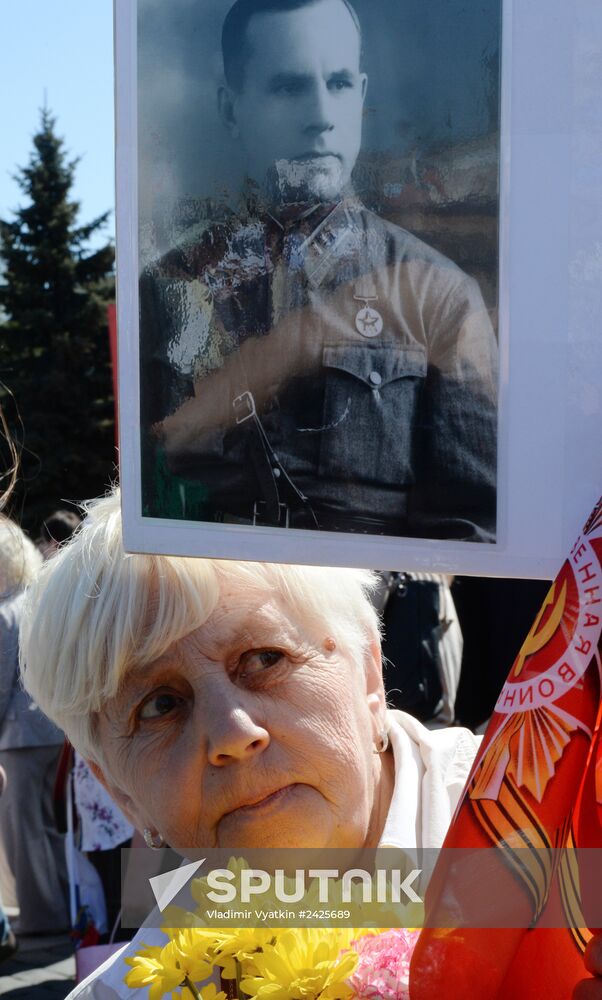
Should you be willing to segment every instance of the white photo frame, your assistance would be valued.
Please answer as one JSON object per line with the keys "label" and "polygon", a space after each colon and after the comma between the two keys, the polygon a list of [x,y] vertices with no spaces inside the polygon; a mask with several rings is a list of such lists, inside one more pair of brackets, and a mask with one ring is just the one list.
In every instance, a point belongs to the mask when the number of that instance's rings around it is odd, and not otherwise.
{"label": "white photo frame", "polygon": [[[504,0],[501,10],[500,167],[498,326],[500,360],[497,459],[497,510],[495,540],[486,543],[359,531],[266,526],[187,519],[183,508],[177,517],[145,516],[141,464],[139,282],[140,263],[148,258],[140,240],[140,208],[146,199],[138,180],[146,175],[139,159],[138,13],[162,7],[158,0],[116,0],[118,317],[120,362],[121,476],[125,546],[128,550],[268,561],[439,571],[450,573],[553,578],[567,548],[601,489],[596,457],[602,454],[600,407],[602,340],[600,336],[602,253],[594,220],[602,206],[602,186],[591,122],[600,124],[597,100],[602,74],[594,58],[595,37],[600,38],[600,14],[593,0],[581,0],[578,14],[559,0],[527,0],[519,7]],[[207,0],[204,6],[228,10],[230,3]],[[541,24],[546,23],[546,46],[541,45]],[[195,3],[202,25],[203,2]],[[175,6],[162,0],[165,10]]]}

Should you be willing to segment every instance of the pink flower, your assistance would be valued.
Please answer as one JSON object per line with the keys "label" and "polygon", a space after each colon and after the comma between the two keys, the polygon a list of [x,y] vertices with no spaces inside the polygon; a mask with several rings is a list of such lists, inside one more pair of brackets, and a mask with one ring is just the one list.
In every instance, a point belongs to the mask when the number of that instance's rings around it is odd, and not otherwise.
{"label": "pink flower", "polygon": [[359,961],[353,975],[347,980],[359,1000],[409,1000],[409,978],[410,960],[419,932],[402,929],[392,929],[383,933],[363,936],[352,943],[352,947],[359,956]]}

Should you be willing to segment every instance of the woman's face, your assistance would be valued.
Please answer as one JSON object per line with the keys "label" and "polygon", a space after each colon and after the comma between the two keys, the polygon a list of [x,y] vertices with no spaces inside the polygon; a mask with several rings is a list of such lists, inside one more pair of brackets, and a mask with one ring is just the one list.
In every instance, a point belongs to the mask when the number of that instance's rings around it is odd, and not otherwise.
{"label": "woman's face", "polygon": [[372,753],[384,716],[384,700],[377,643],[368,657],[364,672],[340,653],[325,629],[314,632],[287,617],[271,592],[250,592],[239,584],[223,586],[219,604],[207,623],[174,645],[154,664],[129,674],[119,694],[107,704],[99,719],[98,736],[104,763],[101,775],[111,793],[138,828],[150,827],[175,848],[236,847],[354,847],[376,843],[386,812],[381,776],[382,759]]}

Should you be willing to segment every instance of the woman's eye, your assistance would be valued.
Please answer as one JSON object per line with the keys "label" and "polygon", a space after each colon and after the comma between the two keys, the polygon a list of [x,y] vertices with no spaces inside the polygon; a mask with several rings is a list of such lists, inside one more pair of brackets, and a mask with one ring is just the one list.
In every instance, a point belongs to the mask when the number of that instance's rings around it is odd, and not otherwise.
{"label": "woman's eye", "polygon": [[240,662],[241,671],[240,676],[244,677],[259,673],[273,666],[284,658],[283,653],[277,650],[262,650],[258,651],[251,651],[243,655]]}
{"label": "woman's eye", "polygon": [[180,696],[167,692],[161,692],[151,697],[142,705],[138,714],[140,719],[150,719],[162,717],[168,714],[181,706],[183,700]]}

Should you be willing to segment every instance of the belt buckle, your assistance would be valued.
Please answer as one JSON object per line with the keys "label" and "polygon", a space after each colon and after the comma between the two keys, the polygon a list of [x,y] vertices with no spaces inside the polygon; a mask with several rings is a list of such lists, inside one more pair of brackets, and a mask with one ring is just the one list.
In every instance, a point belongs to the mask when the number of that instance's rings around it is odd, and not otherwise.
{"label": "belt buckle", "polygon": [[[284,513],[284,528],[290,528],[290,510],[288,505],[283,503],[279,503],[279,515],[278,526],[282,526],[282,516]],[[267,502],[255,500],[253,504],[253,510],[252,525],[257,527],[257,519],[262,516],[260,508],[265,508]]]}
{"label": "belt buckle", "polygon": [[[256,409],[254,397],[250,391],[246,390],[241,394],[234,398],[232,402],[232,406],[235,412],[237,426],[250,419],[256,417]],[[240,416],[240,411],[243,406],[247,407],[248,411]]]}

